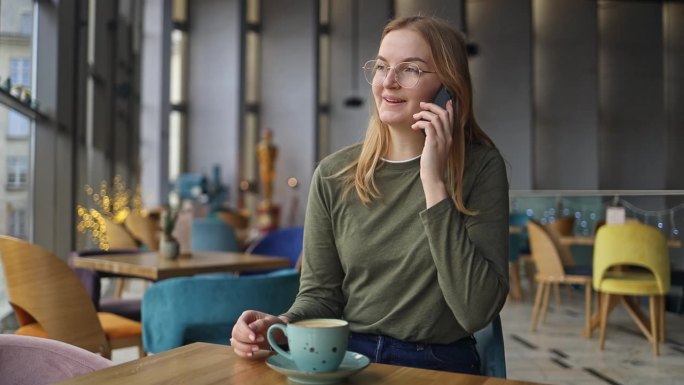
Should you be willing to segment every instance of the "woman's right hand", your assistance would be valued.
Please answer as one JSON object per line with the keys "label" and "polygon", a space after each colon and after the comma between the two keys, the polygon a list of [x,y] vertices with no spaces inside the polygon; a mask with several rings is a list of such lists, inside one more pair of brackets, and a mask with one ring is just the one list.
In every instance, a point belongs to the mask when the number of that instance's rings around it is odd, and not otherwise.
{"label": "woman's right hand", "polygon": [[268,349],[269,345],[266,336],[267,331],[270,326],[277,323],[287,323],[290,321],[285,317],[278,317],[262,312],[252,310],[248,310],[243,312],[237,321],[232,331],[231,345],[238,356],[245,357],[253,357],[254,353],[262,349]]}

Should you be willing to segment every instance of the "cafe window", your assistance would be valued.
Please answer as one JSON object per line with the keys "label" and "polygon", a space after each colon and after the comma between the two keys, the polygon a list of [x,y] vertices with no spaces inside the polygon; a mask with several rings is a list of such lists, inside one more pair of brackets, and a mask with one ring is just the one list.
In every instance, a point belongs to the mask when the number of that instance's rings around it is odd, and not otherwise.
{"label": "cafe window", "polygon": [[32,34],[33,22],[33,14],[29,12],[25,12],[21,14],[19,32],[23,35],[30,35]]}
{"label": "cafe window", "polygon": [[25,208],[15,207],[8,205],[7,226],[7,234],[10,236],[25,239],[27,238],[27,211]]}
{"label": "cafe window", "polygon": [[28,177],[28,158],[21,156],[11,156],[7,158],[7,183],[6,185],[8,190],[21,190],[26,188]]}
{"label": "cafe window", "polygon": [[169,180],[175,180],[183,172],[185,164],[185,145],[187,133],[187,88],[188,38],[188,7],[187,0],[173,0],[172,17],[173,29],[171,33],[171,46],[170,79],[169,78],[171,111],[169,116],[168,169]]}
{"label": "cafe window", "polygon": [[12,80],[12,84],[17,84],[21,85],[25,87],[31,87],[31,58],[10,58],[10,79]]}

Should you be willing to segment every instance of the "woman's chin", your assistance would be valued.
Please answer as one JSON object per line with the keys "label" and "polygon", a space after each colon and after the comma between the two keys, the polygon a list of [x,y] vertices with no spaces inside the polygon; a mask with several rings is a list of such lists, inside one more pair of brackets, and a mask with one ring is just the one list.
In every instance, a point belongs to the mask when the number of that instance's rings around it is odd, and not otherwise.
{"label": "woman's chin", "polygon": [[380,113],[379,115],[380,121],[387,125],[391,126],[406,125],[409,121],[408,125],[412,124],[415,120],[411,121],[406,116],[392,113]]}

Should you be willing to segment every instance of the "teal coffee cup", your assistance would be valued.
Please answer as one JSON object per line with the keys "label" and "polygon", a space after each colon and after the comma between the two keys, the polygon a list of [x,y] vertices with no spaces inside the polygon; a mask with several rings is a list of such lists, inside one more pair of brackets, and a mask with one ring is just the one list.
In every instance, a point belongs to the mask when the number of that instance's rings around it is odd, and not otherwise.
{"label": "teal coffee cup", "polygon": [[[349,333],[349,326],[347,321],[336,319],[310,319],[288,324],[274,324],[268,330],[267,335],[268,341],[274,350],[285,358],[293,362],[298,370],[308,372],[333,372],[339,367],[346,353]],[[289,352],[282,349],[276,342],[273,333],[277,330],[281,330],[286,335],[289,347]]]}

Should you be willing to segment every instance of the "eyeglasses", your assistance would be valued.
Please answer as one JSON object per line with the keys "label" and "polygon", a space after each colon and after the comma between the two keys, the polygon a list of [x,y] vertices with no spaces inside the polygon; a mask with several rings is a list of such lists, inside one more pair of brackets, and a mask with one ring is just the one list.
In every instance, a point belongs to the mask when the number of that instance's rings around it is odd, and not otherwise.
{"label": "eyeglasses", "polygon": [[401,87],[408,88],[415,87],[419,80],[422,73],[436,73],[433,71],[428,71],[422,70],[416,63],[405,62],[399,63],[393,67],[392,67],[381,61],[377,60],[369,60],[363,65],[364,75],[367,82],[372,85],[382,83],[393,68],[394,72],[394,79]]}

